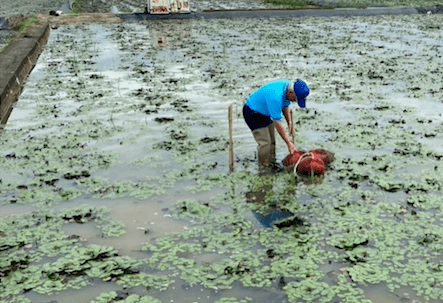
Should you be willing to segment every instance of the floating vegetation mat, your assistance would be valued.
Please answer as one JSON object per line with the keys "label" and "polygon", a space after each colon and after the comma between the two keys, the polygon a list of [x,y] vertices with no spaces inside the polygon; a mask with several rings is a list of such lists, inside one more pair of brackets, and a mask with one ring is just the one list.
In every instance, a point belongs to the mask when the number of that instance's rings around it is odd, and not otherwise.
{"label": "floating vegetation mat", "polygon": [[[352,18],[305,18],[290,20],[175,20],[123,24],[68,25],[52,30],[49,42],[27,82],[6,127],[1,131],[0,176],[0,303],[9,302],[237,302],[441,302],[443,295],[442,159],[443,101],[443,15]],[[305,110],[295,109],[298,147],[327,149],[336,155],[325,177],[299,179],[289,171],[258,176],[254,141],[241,116],[242,104],[250,93],[267,81],[277,78],[304,78],[313,89]],[[235,112],[234,126],[235,172],[228,173],[228,107],[233,103]],[[288,151],[279,139],[277,157],[282,161]],[[123,243],[136,248],[132,252],[116,249]]]}

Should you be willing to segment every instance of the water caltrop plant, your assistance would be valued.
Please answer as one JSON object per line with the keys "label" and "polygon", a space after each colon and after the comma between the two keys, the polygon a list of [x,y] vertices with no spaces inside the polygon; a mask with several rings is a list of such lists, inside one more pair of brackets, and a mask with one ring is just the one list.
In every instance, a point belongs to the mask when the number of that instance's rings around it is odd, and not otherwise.
{"label": "water caltrop plant", "polygon": [[[443,93],[439,80],[442,15],[334,18],[140,21],[117,24],[64,25],[54,30],[37,66],[29,78],[7,125],[1,131],[0,192],[2,212],[0,222],[0,303],[63,300],[63,296],[86,295],[91,284],[108,287],[102,295],[90,295],[89,302],[169,302],[184,293],[195,302],[378,302],[372,291],[381,289],[401,301],[409,300],[408,292],[422,302],[443,300],[441,252],[443,247],[441,220],[443,175],[441,143],[441,104]],[[302,179],[285,169],[263,176],[258,173],[254,156],[254,142],[240,114],[247,95],[271,78],[305,78],[313,90],[306,111],[294,111],[298,146],[309,149],[322,148],[335,152],[336,158],[321,179]],[[234,122],[235,170],[230,172],[227,162],[227,107],[233,103],[236,112]],[[140,242],[132,257],[122,254],[115,248],[129,239]],[[68,231],[73,226],[84,228],[93,234],[86,238]],[[277,159],[284,159],[287,150],[277,141]],[[125,211],[140,203],[140,213],[128,215]],[[167,43],[159,46],[157,38],[165,36]]]}

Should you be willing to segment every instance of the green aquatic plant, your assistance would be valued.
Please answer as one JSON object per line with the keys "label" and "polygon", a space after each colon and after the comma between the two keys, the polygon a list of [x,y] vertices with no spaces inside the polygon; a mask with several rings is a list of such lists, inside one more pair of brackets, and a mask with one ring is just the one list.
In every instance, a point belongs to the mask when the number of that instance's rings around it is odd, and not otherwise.
{"label": "green aquatic plant", "polygon": [[141,296],[133,294],[129,295],[125,298],[120,298],[118,294],[115,292],[107,292],[109,293],[104,293],[102,294],[94,300],[89,303],[93,303],[126,303],[163,303],[158,299],[154,298],[150,296]]}
{"label": "green aquatic plant", "polygon": [[309,278],[299,282],[291,282],[286,285],[283,289],[287,295],[290,302],[296,302],[301,299],[307,302],[330,302],[336,295],[336,290],[325,282],[321,282],[314,278]]}
{"label": "green aquatic plant", "polygon": [[359,283],[363,283],[376,284],[390,280],[389,273],[389,269],[383,268],[376,264],[366,263],[361,263],[346,269],[352,281]]}
{"label": "green aquatic plant", "polygon": [[194,219],[202,220],[202,217],[206,217],[210,213],[212,212],[211,207],[207,204],[196,201],[194,200],[188,199],[186,200],[179,200],[175,202],[174,208],[172,212],[179,218],[183,218]]}
{"label": "green aquatic plant", "polygon": [[251,302],[252,300],[252,298],[246,297],[243,299],[239,299],[232,297],[227,297],[216,301],[213,303],[244,303]]}
{"label": "green aquatic plant", "polygon": [[21,296],[15,296],[13,297],[7,301],[4,300],[0,300],[1,303],[31,303],[31,302],[28,298]]}
{"label": "green aquatic plant", "polygon": [[368,247],[362,246],[360,246],[348,251],[347,250],[344,257],[345,261],[350,263],[354,265],[356,264],[368,262],[377,258],[379,254],[376,250]]}
{"label": "green aquatic plant", "polygon": [[[72,288],[77,289],[85,286],[90,283],[87,277],[101,279],[104,281],[124,281],[125,277],[137,274],[139,272],[137,268],[143,262],[126,257],[119,257],[113,248],[92,245],[85,248],[79,247],[75,247],[69,251],[66,256],[62,257],[51,263],[47,263],[39,266],[31,266],[8,275],[2,280],[2,295],[7,296],[13,294],[17,294],[27,289],[32,289],[38,293],[45,294],[51,294],[66,289]],[[153,283],[149,283],[149,286],[154,288],[161,287],[156,284],[154,278]]]}
{"label": "green aquatic plant", "polygon": [[103,232],[102,236],[105,237],[118,237],[126,233],[125,227],[126,227],[125,223],[121,222],[110,222],[102,225],[101,228]]}
{"label": "green aquatic plant", "polygon": [[110,292],[104,293],[103,293],[94,300],[93,300],[89,303],[110,303],[115,301],[115,300],[118,296],[117,292],[113,291]]}
{"label": "green aquatic plant", "polygon": [[128,181],[112,182],[104,178],[87,178],[76,181],[78,185],[86,187],[87,191],[93,194],[97,197],[101,197],[114,198],[122,197],[131,196],[139,198],[146,198],[155,195],[159,195],[164,193],[165,189],[160,185],[156,182],[151,183],[139,183]]}
{"label": "green aquatic plant", "polygon": [[138,286],[144,286],[147,290],[156,289],[161,290],[165,290],[175,281],[171,281],[165,276],[151,275],[143,273],[134,273],[136,274],[127,275],[120,277],[116,283],[124,288],[130,288]]}
{"label": "green aquatic plant", "polygon": [[[0,299],[9,302],[24,300],[22,294],[29,290],[44,294],[77,292],[93,281],[113,283],[128,290],[123,296],[113,291],[96,298],[104,302],[159,300],[129,293],[134,288],[171,292],[182,282],[209,290],[234,288],[239,297],[214,300],[244,301],[243,288],[255,287],[250,301],[262,301],[261,294],[269,289],[292,302],[369,302],[373,300],[365,285],[370,284],[393,293],[406,289],[424,301],[441,299],[441,265],[438,257],[443,249],[441,222],[441,154],[436,147],[440,144],[441,119],[435,114],[421,111],[441,97],[438,64],[427,59],[439,56],[438,25],[442,16],[433,15],[424,19],[420,16],[395,16],[334,18],[329,22],[314,18],[287,20],[194,20],[188,36],[185,21],[61,26],[51,38],[34,75],[29,78],[15,109],[19,114],[2,132],[0,196],[7,209],[36,208],[32,214],[5,217],[0,220]],[[318,185],[304,182],[287,171],[267,176],[257,174],[241,112],[242,103],[253,90],[272,78],[295,76],[309,80],[313,93],[308,102],[308,110],[294,112],[298,133],[297,146],[334,150],[338,157]],[[182,230],[148,238],[141,248],[145,257],[135,259],[120,255],[111,247],[92,245],[79,234],[65,234],[66,225],[83,224],[82,228],[97,228],[102,237],[117,237],[125,233],[125,223],[108,220],[108,209],[90,206],[68,207],[93,196],[97,199],[121,198],[154,199],[164,204],[166,219],[184,225]],[[227,136],[223,111],[228,104],[234,104],[236,171],[229,174],[226,164]],[[123,180],[115,173],[129,162],[135,164],[142,177]],[[265,227],[257,218],[279,211],[295,214]],[[163,48],[152,47],[152,35],[167,28],[168,46]],[[93,44],[96,39],[119,46],[105,55]],[[278,145],[278,158],[284,157],[285,147]],[[177,185],[184,186],[185,190],[167,192]],[[220,32],[226,45],[220,43],[214,32]],[[427,87],[417,83],[418,76],[421,83],[437,83]],[[118,62],[108,70],[105,64]],[[126,86],[120,76],[130,79]]]}
{"label": "green aquatic plant", "polygon": [[[91,220],[95,221],[109,237],[118,235],[122,232],[108,231],[106,227],[112,224],[105,216],[109,210],[104,207],[95,207],[81,206],[76,208],[67,209],[59,212],[47,211],[38,211],[28,214],[6,217],[0,221],[0,245],[1,249],[0,276],[2,280],[0,284],[2,298],[19,294],[25,290],[32,289],[40,293],[51,293],[70,288],[77,288],[87,285],[86,275],[97,277],[104,279],[131,272],[130,268],[140,265],[140,262],[136,262],[126,258],[116,258],[114,249],[92,245],[86,248],[79,247],[79,236],[67,236],[62,229],[64,224],[72,223],[83,224]],[[55,262],[38,265],[32,265],[46,257],[53,258],[59,257]],[[100,261],[111,258],[108,264]],[[119,225],[118,230],[123,229]]]}

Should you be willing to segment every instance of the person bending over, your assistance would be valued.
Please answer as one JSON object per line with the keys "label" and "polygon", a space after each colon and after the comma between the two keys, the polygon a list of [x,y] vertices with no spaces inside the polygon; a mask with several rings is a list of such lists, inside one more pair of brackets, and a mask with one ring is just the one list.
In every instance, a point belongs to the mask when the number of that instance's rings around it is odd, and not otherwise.
{"label": "person bending over", "polygon": [[[291,115],[290,114],[289,105],[296,101],[299,107],[305,108],[306,104],[306,98],[310,92],[308,85],[302,80],[298,78],[295,82],[285,79],[278,79],[265,84],[251,94],[248,98],[243,108],[243,116],[246,123],[252,132],[254,138],[258,145],[257,147],[259,167],[263,168],[267,168],[275,163],[275,129],[287,145],[290,155],[298,150],[295,145],[290,139],[289,135],[296,135]],[[289,125],[287,133],[282,122],[282,114]]]}

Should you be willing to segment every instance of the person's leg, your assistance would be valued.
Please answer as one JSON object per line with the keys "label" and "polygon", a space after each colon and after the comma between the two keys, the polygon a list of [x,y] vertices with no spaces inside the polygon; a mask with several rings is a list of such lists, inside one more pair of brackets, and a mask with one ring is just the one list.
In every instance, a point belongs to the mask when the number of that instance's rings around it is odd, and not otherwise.
{"label": "person's leg", "polygon": [[[272,140],[272,136],[270,130],[270,126],[267,127],[259,128],[252,131],[254,138],[258,145],[257,147],[258,157],[258,162],[260,167],[268,167],[276,158],[272,159],[272,146],[273,148]],[[274,150],[274,156],[275,154],[275,149]],[[275,148],[275,144],[274,147]]]}
{"label": "person's leg", "polygon": [[258,153],[258,160],[260,168],[268,167],[275,162],[275,131],[274,124],[270,118],[254,111],[245,105],[243,108],[243,114],[245,121],[252,132],[254,138],[258,145],[257,149]]}
{"label": "person's leg", "polygon": [[271,141],[270,152],[270,159],[271,163],[275,163],[276,159],[276,146],[275,129],[273,121],[268,127]]}

